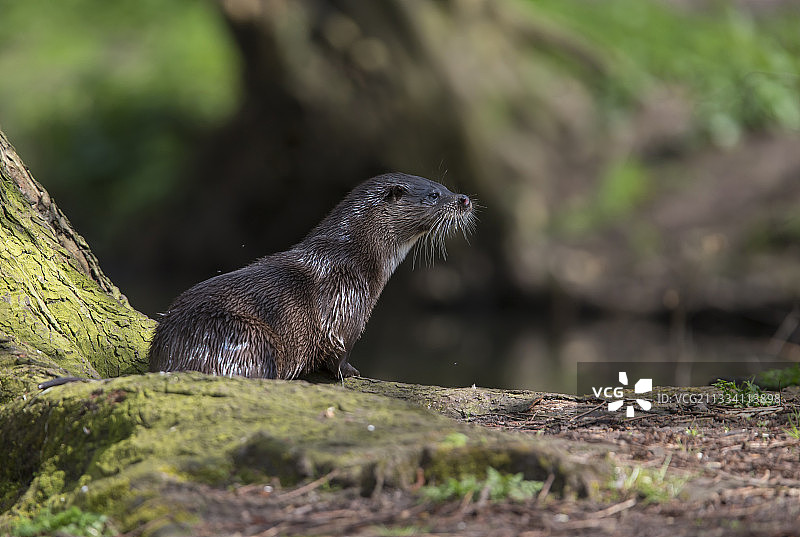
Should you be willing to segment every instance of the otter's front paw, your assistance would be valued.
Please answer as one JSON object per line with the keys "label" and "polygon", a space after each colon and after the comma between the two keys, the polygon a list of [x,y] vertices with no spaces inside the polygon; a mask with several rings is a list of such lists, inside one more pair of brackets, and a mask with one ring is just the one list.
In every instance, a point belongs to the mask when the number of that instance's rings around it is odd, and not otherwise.
{"label": "otter's front paw", "polygon": [[337,373],[337,378],[342,378],[340,379],[356,376],[360,376],[360,372],[354,367],[347,362],[340,363],[339,369]]}

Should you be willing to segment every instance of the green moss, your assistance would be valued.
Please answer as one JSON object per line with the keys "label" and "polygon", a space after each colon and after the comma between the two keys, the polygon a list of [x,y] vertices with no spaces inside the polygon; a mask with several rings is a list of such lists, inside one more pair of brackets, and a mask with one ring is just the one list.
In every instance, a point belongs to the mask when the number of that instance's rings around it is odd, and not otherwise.
{"label": "green moss", "polygon": [[507,472],[511,465],[512,460],[509,452],[501,452],[495,453],[484,449],[480,446],[454,447],[447,442],[430,451],[430,462],[426,465],[426,478],[435,481],[441,481],[449,478],[460,479],[471,476],[481,479],[486,477],[486,473],[489,467],[496,468]]}
{"label": "green moss", "polygon": [[234,464],[238,471],[238,476],[251,475],[251,481],[274,477],[277,477],[284,486],[294,485],[303,479],[318,473],[311,465],[311,461],[303,460],[300,450],[293,448],[292,443],[275,437],[264,431],[259,431],[246,440],[242,446],[233,455]]}
{"label": "green moss", "polygon": [[[4,156],[0,161],[0,198],[4,210],[0,212],[0,259],[3,265],[3,277],[0,281],[0,335],[20,346],[23,341],[27,353],[40,355],[71,375],[95,378],[146,371],[147,344],[156,323],[129,307],[119,292],[97,269],[93,275],[108,286],[104,290],[65,248],[53,234],[53,229],[25,196],[11,176],[24,172],[10,165],[18,159],[0,134],[0,147]],[[86,242],[79,236],[70,237],[80,247]],[[101,320],[88,312],[103,312]],[[58,215],[55,205],[51,209]]]}
{"label": "green moss", "polygon": [[508,440],[498,449],[484,437],[464,447],[454,447],[446,441],[428,449],[422,462],[425,473],[426,481],[435,485],[447,482],[451,479],[459,480],[468,479],[486,479],[489,467],[502,473],[513,475],[520,473],[525,480],[543,481],[553,476],[553,491],[565,495],[587,496],[593,494],[593,488],[587,485],[598,478],[597,467],[561,457],[558,444],[551,441],[547,447],[540,446],[533,450],[528,442]]}
{"label": "green moss", "polygon": [[457,448],[466,446],[469,439],[465,434],[461,433],[453,433],[444,438],[446,439],[440,444],[445,447],[450,447]]}
{"label": "green moss", "polygon": [[9,516],[33,516],[44,508],[57,509],[76,505],[86,512],[107,513],[124,532],[155,520],[159,524],[184,523],[192,516],[177,506],[164,507],[163,490],[169,484],[200,482],[222,487],[243,478],[268,481],[279,479],[284,486],[335,472],[332,485],[358,487],[366,494],[378,487],[408,487],[416,480],[418,467],[432,480],[471,474],[484,477],[489,466],[509,474],[522,473],[527,480],[556,475],[553,491],[586,491],[598,470],[573,465],[570,457],[556,447],[535,438],[515,437],[458,423],[414,405],[386,397],[349,391],[337,386],[310,385],[300,381],[289,382],[215,377],[194,373],[133,376],[88,383],[75,383],[52,388],[29,400],[18,399],[0,408],[0,444],[10,448],[0,453],[0,483],[4,483],[0,507]]}
{"label": "green moss", "polygon": [[69,374],[64,370],[59,368],[55,362],[44,356],[38,354],[34,360],[30,355],[37,354],[35,350],[25,346],[19,346],[15,343],[10,343],[10,337],[0,348],[0,405],[4,404],[24,395],[38,393],[37,385],[44,380],[60,375]]}

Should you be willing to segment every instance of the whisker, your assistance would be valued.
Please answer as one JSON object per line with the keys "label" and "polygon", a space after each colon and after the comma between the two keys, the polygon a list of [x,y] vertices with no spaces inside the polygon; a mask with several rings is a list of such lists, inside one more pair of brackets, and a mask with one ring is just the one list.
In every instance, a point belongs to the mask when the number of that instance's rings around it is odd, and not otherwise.
{"label": "whisker", "polygon": [[446,240],[452,235],[460,233],[469,244],[469,235],[474,232],[477,220],[474,210],[463,214],[459,209],[452,209],[441,211],[430,224],[429,230],[417,240],[413,248],[412,261],[412,268],[423,262],[428,266],[432,266],[438,254],[442,259],[447,260]]}

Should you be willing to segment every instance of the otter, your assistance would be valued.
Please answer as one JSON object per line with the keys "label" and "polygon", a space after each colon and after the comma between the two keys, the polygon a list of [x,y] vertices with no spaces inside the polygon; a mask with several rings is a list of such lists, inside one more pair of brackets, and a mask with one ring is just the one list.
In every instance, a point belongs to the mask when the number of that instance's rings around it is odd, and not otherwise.
{"label": "otter", "polygon": [[461,231],[465,237],[474,225],[474,205],[467,195],[453,193],[442,185],[424,178],[400,173],[389,173],[369,179],[356,187],[300,242],[288,250],[261,258],[244,268],[210,278],[187,290],[174,301],[159,322],[150,346],[149,359],[151,371],[193,370],[215,375],[291,379],[319,370],[327,370],[338,378],[360,375],[359,371],[348,362],[349,353],[361,335],[385,284],[412,247],[420,241],[428,247],[428,254],[438,248],[444,252],[444,237],[454,231]]}

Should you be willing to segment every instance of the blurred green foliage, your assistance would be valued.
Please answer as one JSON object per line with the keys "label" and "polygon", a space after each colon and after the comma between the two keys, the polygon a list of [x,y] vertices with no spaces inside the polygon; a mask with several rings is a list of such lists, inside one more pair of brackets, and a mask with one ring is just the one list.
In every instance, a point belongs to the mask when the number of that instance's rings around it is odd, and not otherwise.
{"label": "blurred green foliage", "polygon": [[575,205],[564,209],[553,219],[553,231],[559,235],[579,235],[603,228],[616,222],[623,221],[642,203],[646,201],[653,192],[653,186],[647,168],[635,158],[631,157],[625,160],[612,161],[609,167],[601,177],[592,195]]}
{"label": "blurred green foliage", "polygon": [[[46,4],[21,0],[2,0],[0,39],[0,124],[33,171],[101,252],[103,243],[116,237],[131,215],[156,205],[174,191],[185,164],[203,134],[222,123],[237,108],[241,65],[221,14],[211,0],[136,1],[68,0]],[[797,31],[800,8],[787,2],[791,17],[779,10],[757,9],[755,13],[735,9],[730,2],[689,2],[693,9],[670,6],[670,2],[651,0],[526,0],[537,19],[593,58],[590,62],[570,61],[570,52],[540,49],[534,58],[554,68],[538,70],[541,75],[572,77],[591,90],[599,109],[612,118],[622,118],[646,96],[666,85],[686,90],[698,141],[733,146],[746,131],[761,129],[800,129],[800,42]],[[608,166],[591,202],[566,211],[555,227],[569,233],[591,231],[627,214],[656,194],[645,162],[625,155]],[[599,71],[586,67],[590,64],[604,66]],[[93,209],[77,210],[80,203]]]}
{"label": "blurred green foliage", "polygon": [[108,520],[108,516],[83,512],[77,506],[73,506],[64,511],[54,513],[46,509],[41,512],[33,519],[22,517],[14,524],[11,530],[11,535],[22,537],[62,535],[77,536],[102,536],[119,534]]}
{"label": "blurred green foliage", "polygon": [[110,237],[132,212],[145,208],[169,194],[183,162],[201,134],[227,117],[236,106],[240,65],[221,16],[211,2],[192,0],[129,0],[109,3],[101,0],[68,0],[44,3],[21,0],[3,0],[0,25],[0,124],[34,173],[39,177],[69,214],[85,214],[68,208],[81,203],[84,196],[92,196],[93,218]]}
{"label": "blurred green foliage", "polygon": [[564,66],[583,77],[609,111],[620,111],[635,103],[638,97],[659,85],[672,84],[689,89],[698,132],[720,146],[732,146],[738,141],[743,131],[771,127],[800,130],[800,40],[798,36],[799,8],[788,3],[782,10],[760,9],[755,4],[753,13],[735,9],[730,2],[695,2],[684,8],[669,6],[667,2],[635,0],[528,0],[536,13],[563,28],[570,29],[609,69],[604,77],[575,71],[575,66],[565,62]]}
{"label": "blurred green foliage", "polygon": [[800,364],[794,364],[782,369],[771,369],[760,373],[756,378],[756,384],[764,389],[773,390],[781,390],[789,386],[800,386]]}

